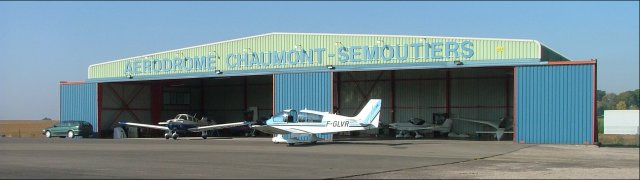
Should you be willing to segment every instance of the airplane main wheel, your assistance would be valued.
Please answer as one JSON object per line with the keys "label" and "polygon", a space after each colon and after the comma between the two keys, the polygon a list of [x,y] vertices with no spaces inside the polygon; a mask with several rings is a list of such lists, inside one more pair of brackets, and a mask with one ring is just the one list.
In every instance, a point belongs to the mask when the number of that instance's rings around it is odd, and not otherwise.
{"label": "airplane main wheel", "polygon": [[170,139],[171,138],[171,134],[167,133],[164,134],[165,139]]}
{"label": "airplane main wheel", "polygon": [[201,136],[203,139],[207,139],[209,133],[207,131],[203,131],[201,134]]}
{"label": "airplane main wheel", "polygon": [[312,141],[311,144],[317,144],[317,141]]}
{"label": "airplane main wheel", "polygon": [[175,141],[176,139],[177,141],[178,135],[177,133],[173,133],[172,136],[172,137]]}
{"label": "airplane main wheel", "polygon": [[294,146],[296,144],[294,143],[288,143],[289,146]]}

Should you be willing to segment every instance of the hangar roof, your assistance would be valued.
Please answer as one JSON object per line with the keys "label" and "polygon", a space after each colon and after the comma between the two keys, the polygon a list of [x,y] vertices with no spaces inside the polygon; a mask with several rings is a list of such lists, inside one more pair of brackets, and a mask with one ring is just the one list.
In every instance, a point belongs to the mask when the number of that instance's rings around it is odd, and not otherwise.
{"label": "hangar roof", "polygon": [[93,82],[128,81],[227,76],[236,76],[299,72],[376,70],[474,67],[489,66],[509,66],[539,64],[544,64],[549,61],[569,61],[565,57],[535,40],[455,37],[349,34],[295,33],[282,33],[276,32],[242,38],[126,58],[92,65],[88,68],[88,79]]}

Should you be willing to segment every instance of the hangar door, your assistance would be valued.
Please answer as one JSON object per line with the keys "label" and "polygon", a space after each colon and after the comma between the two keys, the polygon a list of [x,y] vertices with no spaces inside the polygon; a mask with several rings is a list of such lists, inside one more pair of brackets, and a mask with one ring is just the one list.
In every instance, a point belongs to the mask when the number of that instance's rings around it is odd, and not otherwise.
{"label": "hangar door", "polygon": [[75,83],[61,82],[60,87],[60,121],[80,120],[88,122],[92,124],[94,132],[98,132],[97,113],[98,115],[97,107],[97,103],[98,99],[97,94],[98,85],[95,83]]}
{"label": "hangar door", "polygon": [[581,65],[557,65],[516,67],[516,136],[515,140],[519,143],[532,143],[536,144],[540,143],[551,144],[594,144],[595,136],[594,116],[595,112],[595,65],[591,64],[583,64]]}
{"label": "hangar door", "polygon": [[305,108],[325,112],[331,112],[332,108],[332,76],[331,72],[319,72],[317,73],[304,73],[278,74],[274,75],[274,114],[285,109],[303,109]]}

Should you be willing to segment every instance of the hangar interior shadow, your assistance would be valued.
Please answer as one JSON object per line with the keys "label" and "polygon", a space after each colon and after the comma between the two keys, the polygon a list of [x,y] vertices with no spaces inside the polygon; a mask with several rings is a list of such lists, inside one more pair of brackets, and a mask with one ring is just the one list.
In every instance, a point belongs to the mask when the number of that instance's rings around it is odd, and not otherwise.
{"label": "hangar interior shadow", "polygon": [[[198,120],[205,116],[208,124],[219,124],[263,119],[271,116],[273,103],[273,81],[271,75],[257,76],[208,78],[180,79],[132,82],[100,83],[98,87],[101,99],[99,103],[100,113],[99,117],[101,136],[108,138],[112,133],[114,128],[119,126],[118,122],[123,121],[152,124],[156,124],[161,121],[165,121],[172,118],[178,114],[187,114],[194,115]],[[209,132],[213,136],[246,136],[253,132],[247,127],[242,126]],[[162,137],[163,131],[145,128],[137,128],[137,137]],[[192,135],[197,136],[198,132]]]}
{"label": "hangar interior shadow", "polygon": [[[332,71],[333,104],[332,113],[350,116],[356,115],[369,99],[378,98],[383,101],[379,129],[363,131],[344,132],[336,134],[336,139],[354,137],[394,137],[398,133],[389,127],[389,123],[404,122],[417,118],[431,124],[440,124],[443,120],[437,116],[445,114],[451,117],[474,119],[485,121],[498,122],[503,118],[505,126],[513,127],[513,67],[485,67],[477,68],[419,69],[372,71]],[[274,98],[274,75],[261,75],[259,76],[234,76],[228,77],[179,79],[105,83],[98,83],[99,99],[99,123],[101,137],[108,138],[112,135],[113,128],[118,126],[118,122],[123,121],[153,124],[172,118],[178,114],[184,113],[194,115],[198,118],[205,117],[212,123],[228,123],[249,120],[265,120],[273,114]],[[421,132],[427,139],[447,138],[450,133],[463,134],[474,140],[485,140],[485,134],[478,134],[477,131],[491,130],[491,127],[481,124],[454,120],[450,132]],[[254,131],[244,125],[240,127],[225,129],[209,133],[214,137],[237,136],[254,136],[271,137],[269,135]],[[137,137],[162,137],[164,132],[151,129],[137,128]],[[506,134],[502,140],[513,139],[512,134]]]}
{"label": "hangar interior shadow", "polygon": [[[405,123],[417,118],[434,125],[442,124],[444,120],[443,115],[453,118],[463,118],[498,123],[510,129],[513,125],[513,104],[514,80],[513,67],[484,67],[478,68],[419,69],[347,72],[335,72],[333,76],[334,82],[334,110],[340,114],[350,116],[357,114],[367,101],[374,98],[382,99],[381,122],[379,129],[366,131],[338,133],[344,136],[395,137],[397,132],[389,128],[389,124],[401,122]],[[493,130],[492,126],[464,121],[458,121],[454,120],[449,132],[421,132],[427,138],[446,138],[451,132],[455,135],[467,135],[470,139],[480,140],[487,139],[485,134],[480,134],[475,132]],[[512,134],[505,134],[502,139],[509,140],[513,138]],[[416,136],[412,131],[411,137]]]}

